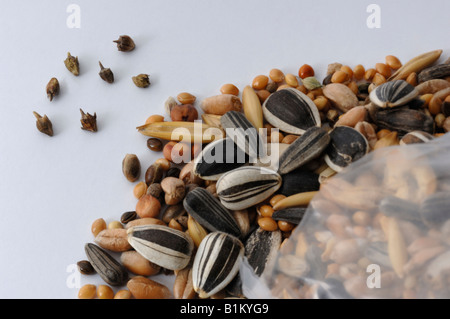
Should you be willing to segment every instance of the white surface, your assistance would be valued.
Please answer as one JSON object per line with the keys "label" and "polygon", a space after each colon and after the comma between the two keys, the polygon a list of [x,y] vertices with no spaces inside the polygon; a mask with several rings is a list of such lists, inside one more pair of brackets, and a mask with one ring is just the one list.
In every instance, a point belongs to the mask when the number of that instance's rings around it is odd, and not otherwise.
{"label": "white surface", "polygon": [[[369,29],[366,24],[368,1],[232,0],[226,1],[186,0],[154,1],[24,1],[2,0],[0,12],[0,36],[2,43],[0,54],[0,106],[2,119],[0,127],[0,203],[2,228],[0,232],[0,298],[75,298],[79,289],[66,285],[73,274],[66,269],[85,257],[84,244],[93,240],[90,227],[93,220],[102,217],[108,222],[119,218],[123,212],[134,209],[137,200],[132,195],[133,185],[122,176],[121,163],[126,153],[138,154],[144,170],[155,160],[163,155],[148,151],[145,138],[134,129],[152,114],[164,114],[163,104],[168,96],[187,90],[199,99],[219,93],[221,84],[232,82],[241,89],[259,74],[267,74],[271,68],[279,68],[285,72],[297,74],[298,68],[305,63],[312,64],[321,82],[328,63],[339,62],[353,66],[360,63],[367,67],[383,61],[386,54],[394,54],[404,62],[421,53],[439,48],[444,49],[443,60],[449,56],[450,4],[449,0],[417,1],[373,1],[381,7],[381,29]],[[48,115],[53,123],[55,135],[51,138],[37,131],[32,111]],[[99,132],[93,133],[80,130],[80,108],[89,113],[97,112]],[[67,8],[73,2],[81,7],[81,29],[70,29],[66,26]],[[118,52],[113,41],[124,33],[134,38],[138,48],[129,53]],[[62,94],[49,103],[44,87],[53,75],[60,80]],[[66,70],[63,62],[68,51],[79,57],[81,76],[75,77]],[[98,60],[114,72],[116,82],[110,85],[98,78]],[[131,82],[131,75],[150,73],[152,85],[146,89],[139,89]],[[80,284],[102,282],[97,275],[87,277],[82,275]],[[160,275],[159,281],[170,285],[171,279]]]}

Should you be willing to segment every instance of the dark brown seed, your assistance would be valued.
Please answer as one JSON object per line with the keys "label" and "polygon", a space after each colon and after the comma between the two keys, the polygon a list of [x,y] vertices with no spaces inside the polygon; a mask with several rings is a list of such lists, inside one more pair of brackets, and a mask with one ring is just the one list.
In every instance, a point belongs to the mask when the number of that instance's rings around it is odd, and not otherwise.
{"label": "dark brown seed", "polygon": [[162,203],[164,200],[164,193],[162,190],[160,183],[153,183],[148,186],[147,193],[148,194],[156,198]]}
{"label": "dark brown seed", "polygon": [[136,76],[131,77],[135,85],[140,88],[145,88],[149,86],[150,84],[149,75],[147,74],[140,74]]}
{"label": "dark brown seed", "polygon": [[80,109],[81,114],[82,118],[81,119],[82,129],[85,130],[93,132],[97,132],[97,126],[96,117],[96,113],[94,113],[94,115],[84,113],[82,109]]}
{"label": "dark brown seed", "polygon": [[130,211],[122,214],[121,219],[120,218],[121,223],[126,224],[131,221],[135,219],[136,219],[137,215],[136,211]]}
{"label": "dark brown seed", "polygon": [[278,88],[278,84],[275,82],[272,82],[268,83],[268,84],[266,88],[266,90],[270,92],[270,93],[274,93],[277,89]]}
{"label": "dark brown seed", "polygon": [[78,262],[77,261],[77,266],[80,273],[84,275],[90,275],[95,273],[95,269],[92,267],[91,263],[87,260],[83,260]]}
{"label": "dark brown seed", "polygon": [[132,38],[127,35],[121,35],[118,40],[112,41],[117,44],[117,47],[119,51],[126,52],[132,51],[135,47],[135,44]]}
{"label": "dark brown seed", "polygon": [[138,158],[135,154],[127,154],[123,160],[122,165],[122,170],[124,175],[130,182],[134,182],[139,178],[141,170],[141,167],[140,162]]}
{"label": "dark brown seed", "polygon": [[179,204],[168,206],[167,207],[162,216],[162,220],[166,223],[169,223],[171,219],[175,219],[187,213],[186,212],[182,203],[179,203]]}
{"label": "dark brown seed", "polygon": [[87,243],[85,246],[85,252],[92,266],[95,270],[105,282],[113,286],[118,286],[123,285],[127,281],[128,277],[128,273],[126,269],[117,261],[109,254],[103,249],[91,243]]}
{"label": "dark brown seed", "polygon": [[105,81],[109,83],[113,83],[114,81],[114,77],[113,72],[109,69],[111,68],[104,68],[100,61],[99,64],[99,65],[101,69],[99,73],[100,77]]}
{"label": "dark brown seed", "polygon": [[151,150],[157,152],[162,151],[163,147],[162,141],[156,138],[149,138],[147,141],[147,147]]}
{"label": "dark brown seed", "polygon": [[178,178],[180,174],[181,170],[177,167],[174,167],[170,168],[167,172],[167,177],[174,177]]}
{"label": "dark brown seed", "polygon": [[148,186],[152,184],[153,183],[160,183],[163,177],[164,172],[162,168],[159,164],[152,164],[147,170],[145,174],[145,181]]}

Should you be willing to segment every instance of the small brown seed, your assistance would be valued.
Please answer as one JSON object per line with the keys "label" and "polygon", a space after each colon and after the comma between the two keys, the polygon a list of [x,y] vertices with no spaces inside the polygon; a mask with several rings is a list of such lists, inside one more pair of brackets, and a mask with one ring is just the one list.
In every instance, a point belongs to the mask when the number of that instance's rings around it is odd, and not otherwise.
{"label": "small brown seed", "polygon": [[66,67],[70,72],[76,76],[80,75],[79,74],[79,64],[78,57],[75,57],[70,54],[70,52],[68,52],[67,57],[64,62]]}
{"label": "small brown seed", "polygon": [[283,72],[280,70],[275,68],[271,70],[270,69],[269,76],[270,78],[273,82],[278,83],[283,81],[285,77]]}
{"label": "small brown seed", "polygon": [[163,171],[167,172],[171,167],[171,163],[165,158],[160,158],[156,160],[154,164],[156,165],[160,165],[163,170]]}
{"label": "small brown seed", "polygon": [[162,151],[163,147],[163,143],[159,139],[155,138],[149,138],[147,141],[147,147],[151,150],[157,152],[158,152]]}
{"label": "small brown seed", "polygon": [[265,89],[268,83],[269,79],[267,76],[263,75],[258,75],[253,79],[252,86],[255,90],[260,90]]}
{"label": "small brown seed", "polygon": [[114,297],[114,293],[111,287],[110,287],[106,285],[99,285],[96,292],[99,299],[113,299]]}
{"label": "small brown seed", "polygon": [[389,66],[383,63],[376,63],[375,67],[376,71],[382,75],[386,78],[389,78],[391,74],[391,70]]}
{"label": "small brown seed", "polygon": [[303,64],[299,69],[298,74],[301,79],[305,79],[305,78],[314,76],[315,73],[313,68],[309,65],[307,64]]}
{"label": "small brown seed", "polygon": [[101,78],[101,79],[110,84],[114,82],[114,75],[110,68],[104,68],[101,62],[99,62],[99,65],[101,69],[99,73],[99,75]]}
{"label": "small brown seed", "polygon": [[144,194],[139,200],[136,206],[135,210],[139,217],[142,218],[151,217],[149,218],[154,218],[158,216],[161,208],[161,204],[158,199],[148,194]]}
{"label": "small brown seed", "polygon": [[47,116],[47,115],[42,116],[36,112],[34,110],[33,113],[34,117],[35,115],[36,121],[36,126],[39,131],[49,136],[53,136],[53,128],[52,123]]}
{"label": "small brown seed", "polygon": [[134,197],[138,199],[144,195],[147,191],[147,184],[144,182],[142,181],[137,184],[136,185],[133,190]]}
{"label": "small brown seed", "polygon": [[145,174],[145,182],[148,186],[152,184],[153,183],[160,183],[163,177],[164,173],[163,169],[162,169],[161,165],[156,164],[152,164],[147,170]]}
{"label": "small brown seed", "polygon": [[137,216],[137,213],[134,211],[130,211],[123,213],[121,216],[121,223],[126,224],[133,220],[135,220]]}
{"label": "small brown seed", "polygon": [[263,102],[269,97],[271,93],[268,90],[264,89],[262,90],[260,90],[256,92],[256,94],[258,97],[261,103],[265,103]]}
{"label": "small brown seed", "polygon": [[365,73],[364,78],[367,81],[371,81],[377,72],[374,68],[369,68],[371,69],[367,69]]}
{"label": "small brown seed", "polygon": [[430,101],[428,107],[429,110],[432,115],[436,115],[440,113],[443,101],[438,97],[437,96],[433,96]]}
{"label": "small brown seed", "polygon": [[169,223],[168,224],[169,227],[173,229],[179,230],[180,231],[184,231],[183,226],[175,219],[171,219]]}
{"label": "small brown seed", "polygon": [[146,88],[151,85],[150,81],[149,76],[148,74],[140,74],[132,77],[132,80],[135,85],[140,88]]}
{"label": "small brown seed", "polygon": [[446,118],[444,114],[442,113],[440,113],[435,116],[435,123],[438,128],[442,128]]}
{"label": "small brown seed", "polygon": [[293,230],[295,226],[295,225],[286,221],[283,221],[281,220],[277,222],[278,226],[279,229],[284,232],[289,232]]}
{"label": "small brown seed", "polygon": [[196,97],[193,95],[187,92],[182,92],[177,95],[177,100],[182,104],[194,104]]}
{"label": "small brown seed", "polygon": [[380,85],[386,82],[386,77],[385,77],[380,73],[376,73],[372,79],[372,83],[376,85]]}
{"label": "small brown seed", "polygon": [[152,115],[150,116],[146,119],[145,124],[149,124],[153,123],[164,122],[164,116],[160,115]]}
{"label": "small brown seed", "polygon": [[124,289],[118,291],[117,292],[114,297],[114,299],[131,299],[132,295],[131,294],[128,290]]}
{"label": "small brown seed", "polygon": [[165,194],[165,201],[167,205],[173,205],[177,204],[183,200],[185,195],[185,185],[183,181],[181,179],[173,177],[165,177],[161,182],[161,187]]}
{"label": "small brown seed", "polygon": [[272,217],[272,215],[274,212],[272,206],[268,205],[261,205],[263,206],[259,207],[259,212],[262,217]]}
{"label": "small brown seed", "polygon": [[127,154],[123,160],[122,163],[122,171],[127,180],[131,182],[135,182],[140,176],[141,171],[141,167],[140,162],[138,158],[135,154]]}
{"label": "small brown seed", "polygon": [[163,201],[163,196],[164,194],[162,189],[160,183],[153,183],[148,186],[146,194],[148,194],[159,200],[161,203],[162,205]]}
{"label": "small brown seed", "polygon": [[270,205],[273,206],[279,201],[285,198],[286,198],[286,196],[281,194],[278,194],[274,196],[270,199]]}
{"label": "small brown seed", "polygon": [[353,70],[353,75],[356,80],[362,80],[364,77],[365,73],[365,69],[363,65],[359,64],[355,66]]}
{"label": "small brown seed", "polygon": [[297,77],[293,74],[289,73],[290,74],[286,74],[285,79],[287,85],[291,87],[297,87],[299,85]]}
{"label": "small brown seed", "polygon": [[343,65],[340,70],[341,71],[345,72],[346,74],[347,72],[348,78],[348,79],[352,79],[353,77],[353,70],[347,65]]}
{"label": "small brown seed", "polygon": [[95,271],[91,264],[88,260],[84,260],[77,262],[77,267],[80,273],[84,275],[90,275],[95,273]]}
{"label": "small brown seed", "polygon": [[135,226],[146,225],[162,225],[166,226],[166,224],[161,220],[160,219],[147,217],[148,218],[139,218],[131,221],[126,224],[125,228],[128,229]]}
{"label": "small brown seed", "polygon": [[387,55],[389,56],[386,56],[385,61],[386,65],[388,65],[391,69],[395,70],[399,69],[402,65],[402,64],[399,59],[395,56],[391,55]]}
{"label": "small brown seed", "polygon": [[269,82],[266,88],[266,90],[270,92],[270,93],[274,93],[277,89],[278,88],[278,84],[275,82]]}
{"label": "small brown seed", "polygon": [[340,70],[338,71],[337,71],[332,75],[331,82],[334,83],[341,83],[346,82],[349,78],[348,74],[345,72]]}
{"label": "small brown seed", "polygon": [[198,119],[198,112],[196,108],[191,104],[181,104],[183,105],[178,105],[174,106],[171,110],[170,115],[172,121],[176,121],[193,122]]}
{"label": "small brown seed", "polygon": [[128,281],[127,286],[133,296],[137,299],[168,299],[172,297],[172,294],[169,289],[165,286],[157,282],[142,276],[136,276]]}
{"label": "small brown seed", "polygon": [[296,135],[289,134],[289,135],[284,136],[284,137],[281,141],[281,143],[287,144],[291,144],[300,136]]}
{"label": "small brown seed", "polygon": [[276,221],[269,217],[262,217],[258,219],[258,224],[263,230],[270,231],[274,231],[278,229],[278,225]]}
{"label": "small brown seed", "polygon": [[58,81],[57,78],[53,77],[48,83],[46,87],[46,90],[47,96],[51,102],[53,99],[53,97],[58,95],[60,91],[60,86]]}
{"label": "small brown seed", "polygon": [[407,77],[405,81],[414,86],[417,86],[418,82],[418,77],[417,73],[413,72],[411,73],[407,76]]}
{"label": "small brown seed", "polygon": [[78,298],[81,299],[94,299],[96,295],[96,286],[91,284],[87,284],[83,286],[82,286],[79,291],[78,294]]}
{"label": "small brown seed", "polygon": [[122,253],[120,259],[122,264],[125,268],[131,272],[136,275],[147,276],[152,276],[158,274],[160,271],[161,267],[157,265],[152,263],[145,258],[136,251],[132,250],[133,251],[127,251]]}
{"label": "small brown seed", "polygon": [[118,40],[112,41],[117,44],[118,51],[127,52],[134,50],[135,46],[135,44],[133,40],[130,36],[126,35],[121,35]]}
{"label": "small brown seed", "polygon": [[107,227],[105,220],[102,218],[98,218],[100,219],[97,219],[93,222],[91,227],[91,231],[94,236],[96,236],[102,231],[106,229]]}
{"label": "small brown seed", "polygon": [[225,84],[220,88],[220,92],[223,94],[228,94],[236,96],[240,95],[239,94],[239,90],[235,85],[231,84]]}

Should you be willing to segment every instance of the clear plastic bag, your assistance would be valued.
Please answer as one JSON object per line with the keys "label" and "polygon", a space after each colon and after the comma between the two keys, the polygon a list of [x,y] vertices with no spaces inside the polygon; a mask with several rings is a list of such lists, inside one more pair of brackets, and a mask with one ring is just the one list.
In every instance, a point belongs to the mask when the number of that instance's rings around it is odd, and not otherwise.
{"label": "clear plastic bag", "polygon": [[327,180],[309,205],[304,218],[291,235],[282,245],[276,258],[260,278],[248,275],[242,277],[244,290],[249,298],[393,298],[450,298],[450,138],[447,134],[430,142],[384,148],[373,152],[349,166],[342,172]]}

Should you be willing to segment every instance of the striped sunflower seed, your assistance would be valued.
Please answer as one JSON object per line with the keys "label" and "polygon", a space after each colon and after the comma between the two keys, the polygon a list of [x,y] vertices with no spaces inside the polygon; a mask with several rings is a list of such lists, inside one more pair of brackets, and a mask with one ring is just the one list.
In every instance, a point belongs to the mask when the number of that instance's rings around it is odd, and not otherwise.
{"label": "striped sunflower seed", "polygon": [[119,286],[124,284],[128,279],[128,273],[124,267],[109,254],[101,248],[91,243],[87,243],[85,246],[85,252],[90,263],[95,270],[105,282],[113,286]]}
{"label": "striped sunflower seed", "polygon": [[187,194],[183,203],[185,209],[198,223],[210,231],[219,231],[231,234],[238,237],[241,235],[240,229],[232,215],[214,196],[205,189],[198,187]]}
{"label": "striped sunflower seed", "polygon": [[246,117],[243,113],[234,111],[229,111],[221,117],[221,126],[225,129],[227,137],[232,138],[238,147],[253,159],[257,158],[264,155],[264,146],[263,142],[256,129]]}
{"label": "striped sunflower seed", "polygon": [[248,160],[246,153],[239,149],[232,139],[227,137],[213,142],[204,147],[201,153],[194,159],[194,169],[193,167],[194,174],[205,180],[218,180],[223,173],[242,166],[246,164]]}
{"label": "striped sunflower seed", "polygon": [[187,266],[190,260],[194,248],[194,244],[191,238],[183,232],[177,230],[166,226],[158,225],[143,225],[131,227],[127,230],[128,236],[128,240],[131,246],[144,257],[148,260],[164,268],[172,270],[178,270]]}
{"label": "striped sunflower seed", "polygon": [[212,232],[205,237],[202,241],[195,256],[193,264],[193,282],[194,290],[198,293],[200,298],[206,298],[220,291],[228,285],[238,273],[240,263],[244,254],[244,247],[240,240],[233,236],[222,232]]}
{"label": "striped sunflower seed", "polygon": [[249,237],[246,242],[245,247],[245,254],[256,275],[260,276],[264,271],[266,267],[271,265],[271,262],[275,261],[275,257],[279,250],[282,240],[282,234],[280,230],[272,231],[266,231],[258,227]]}
{"label": "striped sunflower seed", "polygon": [[233,170],[222,175],[222,176],[216,183],[217,193],[222,204],[227,208],[231,210],[240,210],[245,209],[261,202],[268,198],[280,188],[281,184],[281,176],[274,171],[263,167],[247,166]]}
{"label": "striped sunflower seed", "polygon": [[321,127],[320,115],[317,108],[310,98],[298,90],[293,88],[286,88],[273,93],[267,98],[263,104],[263,113],[266,120],[275,127],[287,133],[299,135],[303,134],[308,128],[315,126]]}
{"label": "striped sunflower seed", "polygon": [[327,131],[319,127],[311,127],[305,131],[305,133],[294,141],[280,157],[278,173],[281,174],[286,174],[305,164],[311,160],[317,158],[327,147],[330,141],[330,137]]}

